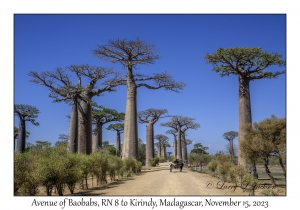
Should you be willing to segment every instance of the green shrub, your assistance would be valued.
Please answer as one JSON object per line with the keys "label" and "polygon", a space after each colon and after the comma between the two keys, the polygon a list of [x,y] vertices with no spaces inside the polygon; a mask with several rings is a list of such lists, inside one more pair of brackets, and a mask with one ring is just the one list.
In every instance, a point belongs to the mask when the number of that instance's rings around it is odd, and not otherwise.
{"label": "green shrub", "polygon": [[123,173],[122,168],[124,168],[125,164],[123,160],[119,157],[110,155],[108,160],[109,166],[109,171],[108,171],[111,181],[115,181],[116,179],[116,175],[118,175],[118,179],[122,178],[123,177]]}
{"label": "green shrub", "polygon": [[244,189],[248,189],[249,191],[249,195],[254,196],[255,194],[255,189],[258,184],[258,180],[254,177],[251,175],[247,174],[246,176],[245,174],[241,187]]}
{"label": "green shrub", "polygon": [[53,187],[55,186],[59,195],[62,196],[63,194],[64,186],[66,182],[66,177],[67,171],[65,165],[67,160],[67,156],[68,152],[65,147],[54,147],[52,148],[48,148],[41,152],[40,157],[38,161],[38,172],[41,176],[42,181],[41,179],[42,184],[46,187],[47,195],[51,195]]}
{"label": "green shrub", "polygon": [[14,158],[14,194],[18,194],[17,193],[19,189],[23,194],[32,196],[37,194],[38,192],[38,187],[40,183],[41,179],[40,175],[37,171],[37,157],[30,153],[27,152],[23,153],[15,153]]}
{"label": "green shrub", "polygon": [[151,158],[150,161],[152,167],[157,166],[159,163],[159,158],[156,156],[155,158]]}
{"label": "green shrub", "polygon": [[99,185],[99,183],[103,184],[107,184],[107,181],[106,176],[109,170],[109,166],[108,159],[109,155],[104,153],[100,151],[101,152],[96,152],[91,154],[92,167],[91,170],[92,174],[96,176],[97,180],[97,184]]}
{"label": "green shrub", "polygon": [[76,183],[77,183],[81,180],[83,171],[81,170],[80,163],[81,160],[79,155],[77,154],[68,154],[66,158],[67,158],[65,162],[65,168],[66,172],[65,177],[65,182],[69,189],[72,195],[74,192]]}
{"label": "green shrub", "polygon": [[227,177],[229,173],[230,169],[232,165],[231,162],[221,162],[223,163],[218,163],[217,167],[217,171],[220,176],[222,180],[223,181],[227,181]]}
{"label": "green shrub", "polygon": [[283,195],[283,191],[279,189],[264,189],[260,194],[264,196],[278,196]]}
{"label": "green shrub", "polygon": [[129,158],[124,159],[125,163],[125,167],[128,173],[127,176],[132,176],[133,173],[138,173],[140,172],[142,167],[142,163],[131,157],[127,157]]}
{"label": "green shrub", "polygon": [[208,168],[213,174],[215,176],[218,164],[217,160],[213,159],[214,160],[211,160],[207,166]]}

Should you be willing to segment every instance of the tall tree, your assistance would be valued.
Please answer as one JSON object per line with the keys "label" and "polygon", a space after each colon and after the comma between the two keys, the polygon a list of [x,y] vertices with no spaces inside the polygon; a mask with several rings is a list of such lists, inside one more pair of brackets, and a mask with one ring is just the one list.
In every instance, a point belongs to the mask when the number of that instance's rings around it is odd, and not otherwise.
{"label": "tall tree", "polygon": [[234,137],[235,139],[238,135],[238,132],[234,131],[230,131],[225,133],[224,133],[222,137],[226,140],[229,141],[229,145],[230,159],[233,164],[234,160],[234,155],[235,157],[234,151],[234,147],[233,143]]}
{"label": "tall tree", "polygon": [[154,108],[139,112],[138,113],[138,119],[139,123],[147,123],[146,148],[146,166],[150,167],[151,165],[150,159],[153,158],[154,158],[154,125],[160,118],[164,117],[167,112],[167,110],[165,109],[152,109]]}
{"label": "tall tree", "polygon": [[178,131],[174,129],[170,129],[172,130],[168,130],[167,129],[166,134],[172,134],[174,138],[173,146],[174,148],[174,157],[177,157],[177,141],[176,136],[177,138],[177,133]]}
{"label": "tall tree", "polygon": [[[14,128],[14,150],[16,150],[15,143],[15,142],[18,138],[18,134],[19,130],[15,125]],[[28,136],[29,138],[30,132],[26,131],[26,136],[25,136],[27,140]]]}
{"label": "tall tree", "polygon": [[[71,65],[65,69],[59,68],[52,72],[43,72],[39,73],[32,71],[28,74],[34,79],[31,82],[45,86],[50,89],[50,97],[54,98],[54,102],[66,101],[72,103],[72,109],[69,132],[69,149],[72,153],[77,151],[86,154],[90,154],[92,151],[92,121],[91,108],[92,98],[99,95],[104,92],[108,92],[115,91],[114,87],[124,83],[120,75],[112,70],[114,69],[101,67],[85,65]],[[77,80],[77,85],[72,84],[71,75],[67,74],[68,71],[76,74]],[[83,77],[87,78],[88,81],[87,85],[83,86],[82,81]],[[105,78],[106,80],[101,83],[102,89],[95,86],[99,85],[99,81]],[[107,79],[110,75],[112,78]],[[76,146],[76,141],[78,142]]]}
{"label": "tall tree", "polygon": [[37,118],[40,111],[34,106],[23,104],[15,104],[14,107],[14,114],[18,116],[19,118],[18,138],[17,148],[16,151],[20,153],[24,152],[25,148],[26,140],[26,121],[28,121],[32,123],[33,125],[38,126],[39,126],[39,123],[35,121],[35,118]]}
{"label": "tall tree", "polygon": [[201,126],[197,123],[193,121],[196,120],[193,118],[188,119],[190,120],[186,120],[181,131],[182,139],[182,154],[183,160],[186,164],[188,160],[187,151],[187,145],[191,144],[192,142],[191,140],[187,140],[185,137],[186,135],[186,131],[189,129],[197,129]]}
{"label": "tall tree", "polygon": [[168,139],[170,139],[166,136],[162,134],[158,134],[157,136],[156,134],[154,138],[159,141],[157,142],[158,152],[158,156],[160,157],[164,156],[162,157],[165,157],[165,147],[169,147],[170,146],[168,142]]}
{"label": "tall tree", "polygon": [[206,62],[214,65],[212,70],[220,74],[221,77],[228,76],[232,74],[238,76],[238,82],[239,90],[238,94],[239,108],[239,129],[238,133],[239,135],[238,142],[239,140],[238,149],[238,163],[246,168],[248,164],[249,171],[253,176],[257,176],[256,168],[254,163],[247,163],[247,160],[241,157],[241,149],[240,144],[245,138],[246,133],[244,131],[243,127],[249,123],[252,123],[251,109],[250,96],[250,82],[254,80],[262,79],[266,78],[270,79],[272,78],[276,78],[280,75],[285,73],[285,70],[281,71],[272,72],[268,71],[263,71],[268,68],[275,65],[281,67],[286,65],[285,60],[282,60],[282,55],[275,53],[263,52],[261,48],[230,48],[226,49],[220,48],[214,53],[205,55]]}
{"label": "tall tree", "polygon": [[[149,89],[158,89],[163,88],[177,92],[185,86],[185,84],[179,82],[175,82],[172,77],[172,76],[166,73],[156,74],[149,76],[142,74],[137,74],[132,71],[137,68],[138,65],[147,64],[153,64],[159,57],[155,53],[155,47],[138,38],[134,40],[119,39],[115,40],[109,40],[106,45],[98,45],[96,49],[93,52],[94,55],[107,61],[114,63],[120,63],[126,68],[126,76],[127,96],[125,117],[124,138],[122,153],[122,158],[130,157],[137,158],[138,152],[138,144],[137,101],[137,88],[141,87],[145,87]],[[146,81],[153,81],[153,86]]]}
{"label": "tall tree", "polygon": [[121,133],[123,133],[124,129],[124,124],[122,123],[118,123],[114,124],[110,124],[107,128],[107,130],[112,130],[117,131],[116,144],[116,152],[117,156],[120,156],[121,154]]}
{"label": "tall tree", "polygon": [[93,152],[95,152],[99,150],[102,146],[102,128],[104,124],[111,122],[116,121],[120,122],[124,120],[125,114],[121,112],[122,113],[120,113],[113,109],[105,108],[104,106],[100,106],[96,104],[93,104],[92,111],[92,120],[95,125],[94,134],[93,148]]}
{"label": "tall tree", "polygon": [[168,141],[168,139],[166,139],[161,142],[162,146],[162,156],[166,159],[167,158],[167,154],[166,149],[167,147],[171,147],[171,146]]}
{"label": "tall tree", "polygon": [[200,125],[194,122],[195,118],[184,117],[180,116],[172,116],[172,117],[171,121],[165,123],[161,123],[161,126],[164,126],[172,128],[176,130],[178,134],[181,134],[181,135],[178,135],[177,148],[177,158],[181,160],[187,161],[187,158],[185,154],[183,158],[182,151],[182,145],[183,143],[185,147],[186,146],[186,142],[185,144],[183,137],[182,139],[182,132],[183,133],[190,128],[195,129],[196,129],[201,126]]}

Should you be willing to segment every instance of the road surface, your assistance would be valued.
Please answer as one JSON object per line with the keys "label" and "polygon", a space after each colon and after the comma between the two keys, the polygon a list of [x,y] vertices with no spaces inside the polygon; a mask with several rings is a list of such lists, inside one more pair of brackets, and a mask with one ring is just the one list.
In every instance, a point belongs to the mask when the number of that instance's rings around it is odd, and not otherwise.
{"label": "road surface", "polygon": [[77,190],[75,195],[84,196],[82,195],[89,196],[169,196],[213,196],[211,195],[221,196],[248,195],[248,192],[240,188],[236,188],[233,183],[222,182],[218,179],[213,177],[210,175],[192,171],[185,167],[181,173],[179,170],[174,169],[170,173],[168,163],[161,163],[158,167],[154,167],[149,170],[143,170],[140,175],[135,175],[131,178],[126,179],[109,183],[105,186],[96,187],[92,187],[88,190],[81,191]]}

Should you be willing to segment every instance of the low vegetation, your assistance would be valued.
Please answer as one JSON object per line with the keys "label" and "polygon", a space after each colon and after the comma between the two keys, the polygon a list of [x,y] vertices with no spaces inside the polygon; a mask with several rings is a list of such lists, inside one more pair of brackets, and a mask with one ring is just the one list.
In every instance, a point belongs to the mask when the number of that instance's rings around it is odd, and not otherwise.
{"label": "low vegetation", "polygon": [[73,153],[68,152],[65,145],[61,145],[57,146],[40,148],[42,147],[32,147],[23,153],[15,153],[14,158],[14,191],[15,195],[28,195],[33,196],[38,194],[40,189],[44,189],[47,195],[51,196],[54,189],[62,197],[67,186],[71,194],[75,193],[75,186],[79,186],[83,189],[89,189],[88,180],[90,178],[96,178],[97,182],[97,186],[104,185],[108,182],[107,178],[111,178],[111,181],[120,180],[124,178],[141,172],[142,163],[133,158],[127,158],[123,160],[119,157],[110,154],[105,150],[93,153],[89,155]]}

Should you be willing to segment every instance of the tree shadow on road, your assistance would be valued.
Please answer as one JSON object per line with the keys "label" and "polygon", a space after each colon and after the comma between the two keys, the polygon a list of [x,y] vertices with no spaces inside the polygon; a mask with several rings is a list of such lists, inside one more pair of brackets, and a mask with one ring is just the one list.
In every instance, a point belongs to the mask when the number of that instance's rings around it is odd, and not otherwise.
{"label": "tree shadow on road", "polygon": [[[71,196],[94,196],[105,195],[106,193],[104,192],[102,193],[98,191],[105,190],[111,188],[113,188],[118,187],[118,186],[126,183],[126,181],[130,180],[134,180],[134,177],[126,177],[121,180],[118,181],[114,181],[110,183],[101,185],[101,186],[90,187],[90,188],[85,190],[81,190],[73,194],[68,195]],[[138,176],[142,174],[138,174],[134,176]],[[95,193],[96,192],[98,193]]]}

